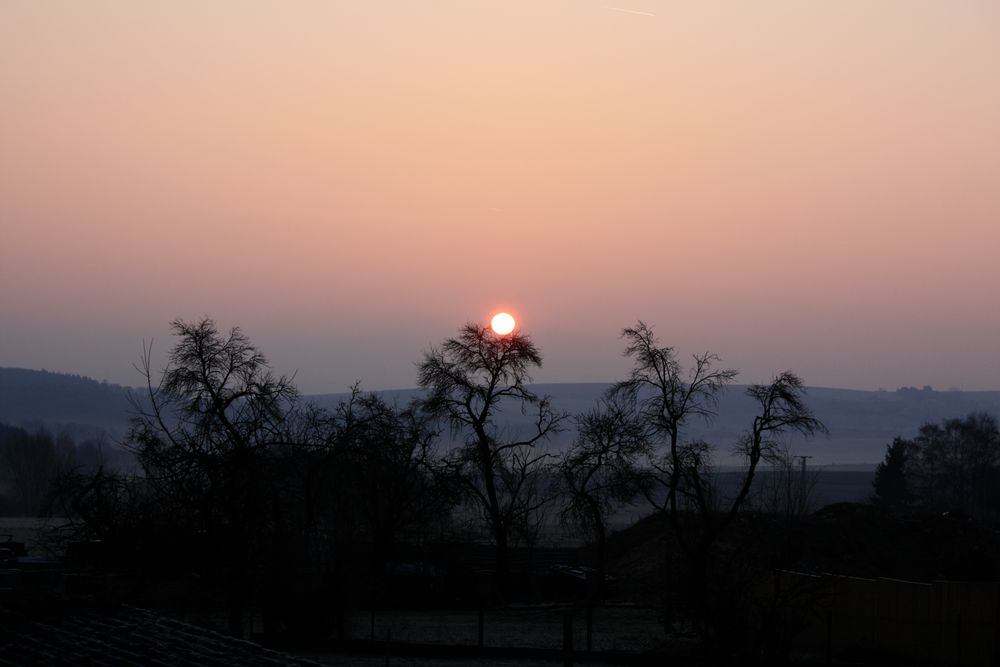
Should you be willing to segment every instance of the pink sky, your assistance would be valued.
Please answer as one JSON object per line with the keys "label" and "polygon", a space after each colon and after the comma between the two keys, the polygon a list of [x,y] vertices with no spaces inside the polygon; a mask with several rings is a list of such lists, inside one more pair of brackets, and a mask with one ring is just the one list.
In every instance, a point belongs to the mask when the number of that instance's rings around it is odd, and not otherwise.
{"label": "pink sky", "polygon": [[0,364],[81,373],[126,384],[139,381],[131,366],[145,337],[167,349],[169,320],[212,315],[222,326],[241,325],[281,371],[296,371],[304,392],[339,391],[359,377],[369,388],[412,387],[419,355],[470,319],[485,319],[500,305],[515,309],[546,357],[539,381],[609,381],[626,372],[617,333],[639,317],[656,325],[663,340],[684,352],[713,350],[753,382],[790,367],[814,385],[866,388],[929,385],[1000,389],[1000,7],[994,0],[864,0],[757,2],[444,1],[318,2],[48,2],[4,0],[0,16]]}

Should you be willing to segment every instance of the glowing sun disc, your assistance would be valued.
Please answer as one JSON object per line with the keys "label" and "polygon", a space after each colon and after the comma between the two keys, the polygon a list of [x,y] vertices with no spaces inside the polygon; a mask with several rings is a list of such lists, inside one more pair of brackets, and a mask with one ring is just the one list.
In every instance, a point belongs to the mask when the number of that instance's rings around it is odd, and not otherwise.
{"label": "glowing sun disc", "polygon": [[502,312],[493,316],[491,323],[491,327],[494,332],[499,335],[506,335],[512,332],[516,325],[515,319],[508,313]]}

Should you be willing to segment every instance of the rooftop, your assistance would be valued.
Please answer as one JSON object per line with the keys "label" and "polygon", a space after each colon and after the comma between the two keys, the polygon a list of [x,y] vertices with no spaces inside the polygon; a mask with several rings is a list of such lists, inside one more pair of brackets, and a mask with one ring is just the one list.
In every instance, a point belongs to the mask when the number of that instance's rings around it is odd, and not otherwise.
{"label": "rooftop", "polygon": [[60,605],[22,608],[0,606],[0,665],[29,665],[62,664],[101,666],[156,666],[203,665],[207,667],[247,666],[252,667],[316,666],[316,663],[266,649],[262,646],[162,616],[143,609],[125,606],[97,607]]}

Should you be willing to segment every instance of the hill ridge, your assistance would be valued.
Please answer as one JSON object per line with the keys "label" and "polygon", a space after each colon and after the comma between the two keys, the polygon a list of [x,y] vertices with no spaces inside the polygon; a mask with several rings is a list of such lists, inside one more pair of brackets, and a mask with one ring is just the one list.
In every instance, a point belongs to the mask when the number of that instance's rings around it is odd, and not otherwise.
{"label": "hill ridge", "polygon": [[[823,387],[808,387],[807,401],[817,415],[830,428],[830,436],[810,439],[789,438],[788,444],[797,453],[813,456],[812,465],[873,465],[883,458],[886,445],[895,437],[913,435],[921,424],[980,410],[1000,415],[1000,391],[940,391],[907,387],[891,391],[872,391]],[[135,389],[78,375],[18,368],[0,367],[0,421],[14,425],[65,424],[87,425],[121,432],[125,429],[130,411],[127,394]],[[754,416],[755,405],[742,391],[749,385],[731,385],[720,399],[718,417],[711,423],[692,422],[689,426],[689,437],[703,438],[717,444],[720,452],[727,452]],[[531,384],[536,393],[552,395],[555,408],[574,414],[590,410],[611,383],[550,383]],[[332,407],[349,394],[345,392],[303,394],[302,398],[321,407]],[[403,403],[421,394],[418,388],[375,391]],[[505,417],[505,423],[512,428],[526,428],[530,418],[511,410]],[[552,446],[557,449],[567,446],[574,435],[568,431],[557,437]]]}

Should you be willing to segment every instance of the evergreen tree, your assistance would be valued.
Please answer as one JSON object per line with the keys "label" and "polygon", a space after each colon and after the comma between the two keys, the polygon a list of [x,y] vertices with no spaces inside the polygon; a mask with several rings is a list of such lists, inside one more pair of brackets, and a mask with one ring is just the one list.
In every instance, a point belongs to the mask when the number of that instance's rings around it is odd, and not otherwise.
{"label": "evergreen tree", "polygon": [[914,497],[910,490],[907,480],[907,463],[914,445],[911,441],[898,437],[887,447],[884,461],[877,466],[873,485],[875,492],[875,503],[890,509],[897,510],[909,507],[913,503]]}

